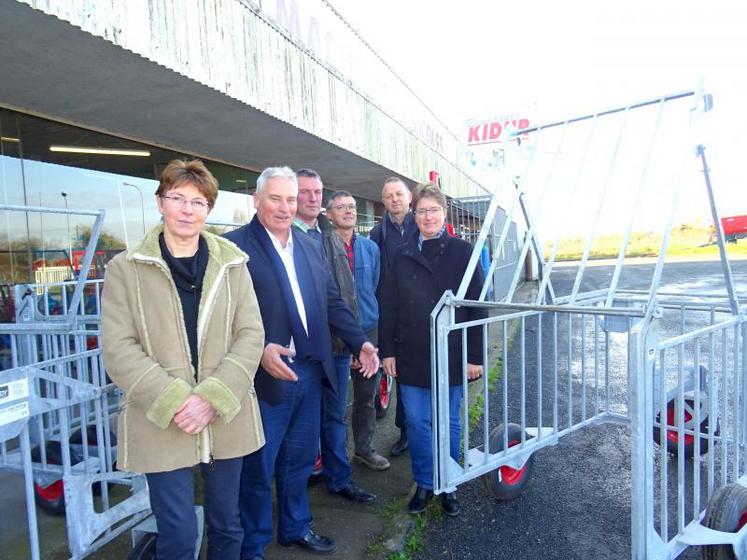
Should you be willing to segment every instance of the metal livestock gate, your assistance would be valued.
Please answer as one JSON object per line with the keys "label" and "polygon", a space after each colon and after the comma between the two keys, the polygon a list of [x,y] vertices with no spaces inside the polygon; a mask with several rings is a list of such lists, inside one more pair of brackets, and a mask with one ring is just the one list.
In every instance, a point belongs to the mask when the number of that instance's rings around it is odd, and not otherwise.
{"label": "metal livestock gate", "polygon": [[102,281],[87,279],[104,218],[104,211],[68,210],[35,207],[0,205],[0,210],[8,211],[81,215],[96,218],[77,280],[56,283],[15,286],[16,322],[0,324],[0,333],[10,338],[12,368],[0,371],[0,470],[23,473],[29,539],[28,555],[35,560],[41,557],[36,505],[50,514],[65,515],[70,556],[74,559],[83,558],[145,519],[150,513],[146,483],[143,475],[115,470],[116,438],[112,425],[119,403],[119,390],[107,377],[102,361],[100,343],[100,302]]}
{"label": "metal livestock gate", "polygon": [[[519,157],[521,171],[504,176],[502,187],[514,190],[513,201],[497,239],[498,250],[504,243],[513,217],[523,218],[528,233],[504,297],[488,297],[497,262],[494,258],[479,301],[464,300],[468,284],[493,224],[498,202],[493,199],[458,293],[446,292],[432,314],[432,375],[435,493],[451,491],[460,484],[481,476],[489,493],[500,500],[516,497],[531,479],[533,453],[574,432],[595,424],[618,423],[628,425],[631,433],[631,556],[635,559],[673,559],[689,546],[703,545],[705,558],[746,558],[747,492],[745,441],[747,434],[747,310],[735,288],[703,146],[700,142],[701,116],[712,107],[711,97],[699,90],[679,93],[537,127],[521,133],[527,148]],[[661,282],[676,218],[679,200],[699,191],[716,229],[724,292],[700,294],[694,287],[678,291],[662,291]],[[448,336],[456,331],[466,346],[468,328],[484,330],[484,364],[490,364],[488,342],[492,337],[501,351],[502,369],[494,388],[485,374],[481,389],[484,397],[480,427],[464,434],[460,462],[449,457]],[[629,266],[630,241],[641,224],[657,228],[657,258],[645,289],[626,289],[623,282],[641,273]],[[557,258],[563,248],[558,220],[586,227],[575,276],[562,295],[556,292]],[[606,221],[620,224],[613,274],[601,285],[593,286],[583,277],[590,257],[599,246]],[[540,261],[540,287],[528,302],[516,297],[523,261],[531,249]],[[488,319],[456,324],[455,308],[480,305],[490,310]],[[547,248],[539,241],[544,218],[555,240]],[[467,393],[466,351],[461,376]],[[461,422],[469,426],[467,406]],[[546,219],[546,207],[556,211]],[[581,217],[570,211],[582,207]]]}

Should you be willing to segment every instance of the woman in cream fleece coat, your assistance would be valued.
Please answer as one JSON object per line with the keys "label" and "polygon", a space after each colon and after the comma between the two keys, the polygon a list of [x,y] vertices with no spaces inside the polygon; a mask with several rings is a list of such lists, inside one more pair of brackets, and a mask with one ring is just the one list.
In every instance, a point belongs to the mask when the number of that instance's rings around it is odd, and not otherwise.
{"label": "woman in cream fleece coat", "polygon": [[156,195],[164,223],[153,229],[137,248],[117,255],[107,266],[102,306],[103,355],[107,371],[123,392],[118,425],[118,468],[147,474],[152,509],[158,525],[157,559],[193,558],[197,527],[194,511],[194,465],[201,465],[205,498],[209,558],[239,558],[243,532],[239,521],[238,496],[242,457],[260,448],[265,442],[253,382],[264,344],[264,333],[257,301],[246,266],[248,257],[231,242],[201,230],[218,194],[217,182],[201,162],[174,160],[164,169]]}

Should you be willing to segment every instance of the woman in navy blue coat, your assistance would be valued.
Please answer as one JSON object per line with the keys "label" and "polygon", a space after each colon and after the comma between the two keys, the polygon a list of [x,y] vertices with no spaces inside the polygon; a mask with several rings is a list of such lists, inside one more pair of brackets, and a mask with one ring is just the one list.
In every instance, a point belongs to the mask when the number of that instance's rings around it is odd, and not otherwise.
{"label": "woman in navy blue coat", "polygon": [[[408,506],[408,512],[421,513],[432,496],[433,482],[433,453],[431,439],[431,357],[430,314],[444,292],[449,289],[456,293],[466,269],[472,250],[471,243],[449,236],[445,228],[446,198],[437,186],[428,183],[415,192],[412,205],[419,234],[400,247],[393,257],[391,269],[382,286],[380,297],[379,352],[384,370],[389,374],[398,378],[406,413],[407,434],[410,445],[412,470],[417,489]],[[461,416],[459,412],[463,400],[461,332],[453,332],[449,338],[449,363],[450,455],[458,461],[461,435]],[[482,327],[468,329],[467,352],[467,376],[469,380],[479,378],[483,373]],[[477,266],[466,294],[466,299],[478,299],[483,281],[482,270]],[[457,322],[487,317],[486,310],[478,308],[461,308],[456,311]],[[458,515],[459,505],[453,492],[441,495],[445,514]]]}

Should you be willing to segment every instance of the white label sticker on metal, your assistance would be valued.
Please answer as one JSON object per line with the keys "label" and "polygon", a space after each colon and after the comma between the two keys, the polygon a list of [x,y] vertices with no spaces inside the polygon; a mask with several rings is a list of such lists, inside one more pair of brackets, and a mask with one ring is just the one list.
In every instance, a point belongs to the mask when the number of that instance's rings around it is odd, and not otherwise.
{"label": "white label sticker on metal", "polygon": [[29,406],[27,401],[24,401],[8,407],[0,411],[0,426],[6,425],[29,416]]}
{"label": "white label sticker on metal", "polygon": [[28,398],[29,394],[28,379],[24,378],[9,382],[0,384],[0,404],[2,404],[24,398]]}

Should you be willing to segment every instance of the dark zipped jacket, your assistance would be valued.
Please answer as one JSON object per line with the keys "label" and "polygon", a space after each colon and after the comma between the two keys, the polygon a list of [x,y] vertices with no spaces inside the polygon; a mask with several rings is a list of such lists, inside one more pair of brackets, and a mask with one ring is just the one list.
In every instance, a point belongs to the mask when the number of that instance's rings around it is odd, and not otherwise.
{"label": "dark zipped jacket", "polygon": [[[423,242],[422,252],[418,246],[418,236],[413,237],[395,253],[392,259],[392,267],[382,286],[380,294],[379,358],[395,357],[398,380],[402,384],[428,388],[431,384],[431,354],[435,349],[431,348],[430,325],[430,314],[446,289],[456,293],[460,284],[472,251],[472,245],[466,241],[451,237],[445,231],[439,238]],[[449,385],[454,386],[462,383],[462,332],[451,332],[448,340],[449,352]],[[471,327],[467,335],[467,362],[478,365],[483,365],[483,327]],[[456,310],[456,321],[460,322],[487,318],[487,311],[481,308],[463,307]],[[483,278],[481,267],[477,266],[466,293],[466,299],[479,299]]]}
{"label": "dark zipped jacket", "polygon": [[418,229],[415,223],[414,216],[410,210],[404,220],[401,228],[392,221],[388,213],[384,213],[381,222],[373,227],[368,237],[375,242],[379,248],[381,261],[380,272],[379,289],[380,289],[389,272],[394,254],[401,245],[408,242],[413,237],[417,240],[418,233]]}

